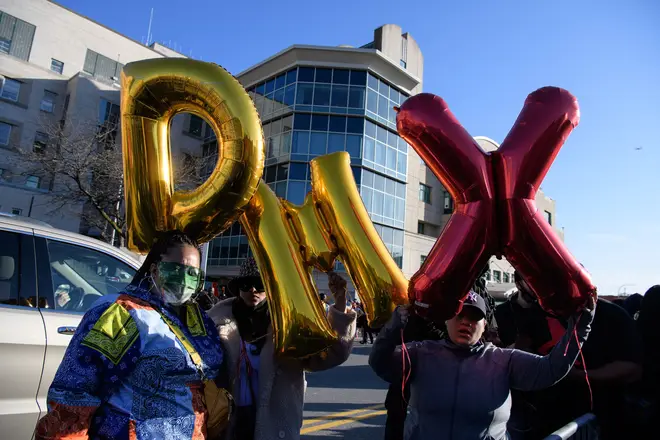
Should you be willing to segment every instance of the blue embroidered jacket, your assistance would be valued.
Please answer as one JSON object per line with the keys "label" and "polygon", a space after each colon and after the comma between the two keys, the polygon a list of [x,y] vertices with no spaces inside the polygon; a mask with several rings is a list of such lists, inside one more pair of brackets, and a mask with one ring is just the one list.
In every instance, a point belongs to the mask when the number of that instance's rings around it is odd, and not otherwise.
{"label": "blue embroidered jacket", "polygon": [[191,439],[206,439],[206,412],[204,401],[202,376],[191,356],[182,343],[192,346],[194,357],[201,360],[204,379],[213,379],[218,375],[223,358],[218,334],[215,325],[197,305],[192,303],[185,306],[186,325],[155,295],[146,290],[130,285],[123,294],[104,296],[85,314],[68,348],[48,393],[49,413],[38,422],[36,439]]}

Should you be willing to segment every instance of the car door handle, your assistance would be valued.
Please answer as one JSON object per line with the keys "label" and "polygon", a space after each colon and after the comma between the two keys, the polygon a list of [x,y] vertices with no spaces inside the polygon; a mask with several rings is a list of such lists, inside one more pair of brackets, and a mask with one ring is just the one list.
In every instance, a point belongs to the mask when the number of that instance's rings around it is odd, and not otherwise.
{"label": "car door handle", "polygon": [[78,327],[71,327],[65,326],[63,327],[59,327],[57,330],[59,334],[70,335],[74,335],[77,328]]}

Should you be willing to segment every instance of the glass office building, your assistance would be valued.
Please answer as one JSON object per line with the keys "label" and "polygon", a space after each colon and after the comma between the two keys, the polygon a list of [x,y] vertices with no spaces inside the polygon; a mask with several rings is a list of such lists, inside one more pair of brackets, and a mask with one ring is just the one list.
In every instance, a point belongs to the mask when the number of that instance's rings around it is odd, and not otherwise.
{"label": "glass office building", "polygon": [[[403,252],[408,145],[396,132],[396,114],[394,107],[402,104],[408,95],[382,78],[367,70],[302,66],[297,66],[249,87],[248,92],[253,100],[262,120],[266,145],[266,165],[263,178],[278,196],[297,204],[302,204],[307,193],[311,190],[309,161],[316,157],[344,150],[350,154],[354,177],[365,205],[380,235],[398,265],[402,266]],[[250,253],[247,239],[238,223],[211,244],[208,266],[237,266]],[[217,148],[213,139],[209,144],[209,151]]]}
{"label": "glass office building", "polygon": [[[294,45],[250,67],[236,76],[252,98],[261,119],[266,143],[266,156],[263,180],[278,196],[298,205],[303,204],[306,196],[311,190],[310,161],[319,156],[341,151],[349,153],[354,178],[363,201],[376,229],[393,258],[400,267],[404,267],[407,205],[413,199],[407,189],[410,179],[409,154],[415,154],[396,132],[396,106],[400,106],[410,95],[420,91],[423,60],[416,42],[397,25],[384,25],[374,31],[374,41],[361,47],[339,46],[335,47]],[[207,269],[208,278],[218,280],[221,284],[237,274],[239,266],[250,253],[248,240],[240,224],[236,223],[212,242],[209,249]],[[207,155],[217,154],[217,141],[210,131],[205,147]],[[324,277],[320,274],[314,274],[318,284]]]}

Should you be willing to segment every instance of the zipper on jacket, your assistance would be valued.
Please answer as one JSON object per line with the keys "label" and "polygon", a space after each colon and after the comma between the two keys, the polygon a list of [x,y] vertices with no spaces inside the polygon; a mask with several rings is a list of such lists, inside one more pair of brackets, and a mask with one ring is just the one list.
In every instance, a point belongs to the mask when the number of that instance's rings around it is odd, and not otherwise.
{"label": "zipper on jacket", "polygon": [[458,393],[460,378],[460,374],[462,366],[464,359],[460,358],[457,369],[456,376],[454,384],[454,392],[450,424],[450,439],[453,439],[455,417],[456,411],[456,405]]}

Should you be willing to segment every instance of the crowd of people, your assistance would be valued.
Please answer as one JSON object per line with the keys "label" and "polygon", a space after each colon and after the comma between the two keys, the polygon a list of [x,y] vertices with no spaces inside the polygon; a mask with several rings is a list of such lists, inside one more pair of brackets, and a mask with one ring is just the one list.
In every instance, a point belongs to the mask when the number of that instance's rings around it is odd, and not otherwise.
{"label": "crowd of people", "polygon": [[48,394],[48,413],[38,422],[35,439],[213,439],[240,440],[299,439],[306,385],[305,372],[325,370],[342,364],[349,356],[360,326],[360,343],[374,343],[368,360],[375,373],[390,384],[385,403],[387,411],[385,439],[423,440],[436,438],[514,440],[540,439],[586,412],[595,413],[604,439],[649,438],[659,399],[660,359],[655,321],[660,315],[660,286],[654,286],[644,295],[634,295],[619,304],[593,298],[567,320],[544,311],[524,279],[516,273],[517,293],[497,306],[488,293],[484,278],[480,278],[468,295],[460,314],[445,322],[433,322],[416,315],[410,306],[399,306],[375,339],[361,303],[347,298],[347,281],[335,272],[328,273],[329,296],[319,295],[330,325],[339,336],[336,343],[319,354],[300,360],[275,356],[272,325],[264,285],[255,260],[248,258],[222,295],[215,285],[210,293],[203,290],[198,243],[177,231],[163,234],[155,244],[129,286],[121,294],[104,296],[85,314],[67,350]]}
{"label": "crowd of people", "polygon": [[344,362],[351,353],[357,315],[347,305],[347,283],[341,276],[330,272],[328,286],[335,303],[327,309],[327,321],[339,336],[335,344],[322,352],[304,359],[288,359],[275,356],[272,325],[263,283],[254,259],[248,258],[242,266],[239,275],[228,285],[232,297],[219,301],[210,297],[210,310],[205,311],[194,298],[199,298],[203,281],[198,243],[177,231],[163,234],[153,247],[129,286],[121,294],[105,296],[85,314],[66,352],[48,394],[48,412],[37,424],[35,439],[89,439],[114,440],[191,439],[262,440],[299,438],[302,424],[304,394],[306,388],[305,371],[317,371],[332,368]]}
{"label": "crowd of people", "polygon": [[388,411],[386,439],[432,439],[438,431],[450,429],[442,438],[533,440],[541,439],[586,413],[594,413],[601,439],[644,439],[657,437],[652,423],[659,414],[660,353],[657,348],[658,336],[654,321],[660,317],[660,286],[651,287],[643,296],[638,294],[613,302],[600,298],[568,321],[544,311],[524,279],[517,273],[515,279],[517,290],[507,301],[494,307],[483,282],[478,282],[466,300],[462,313],[446,323],[424,322],[405,307],[399,309],[377,338],[370,359],[374,371],[391,384],[385,403]]}

